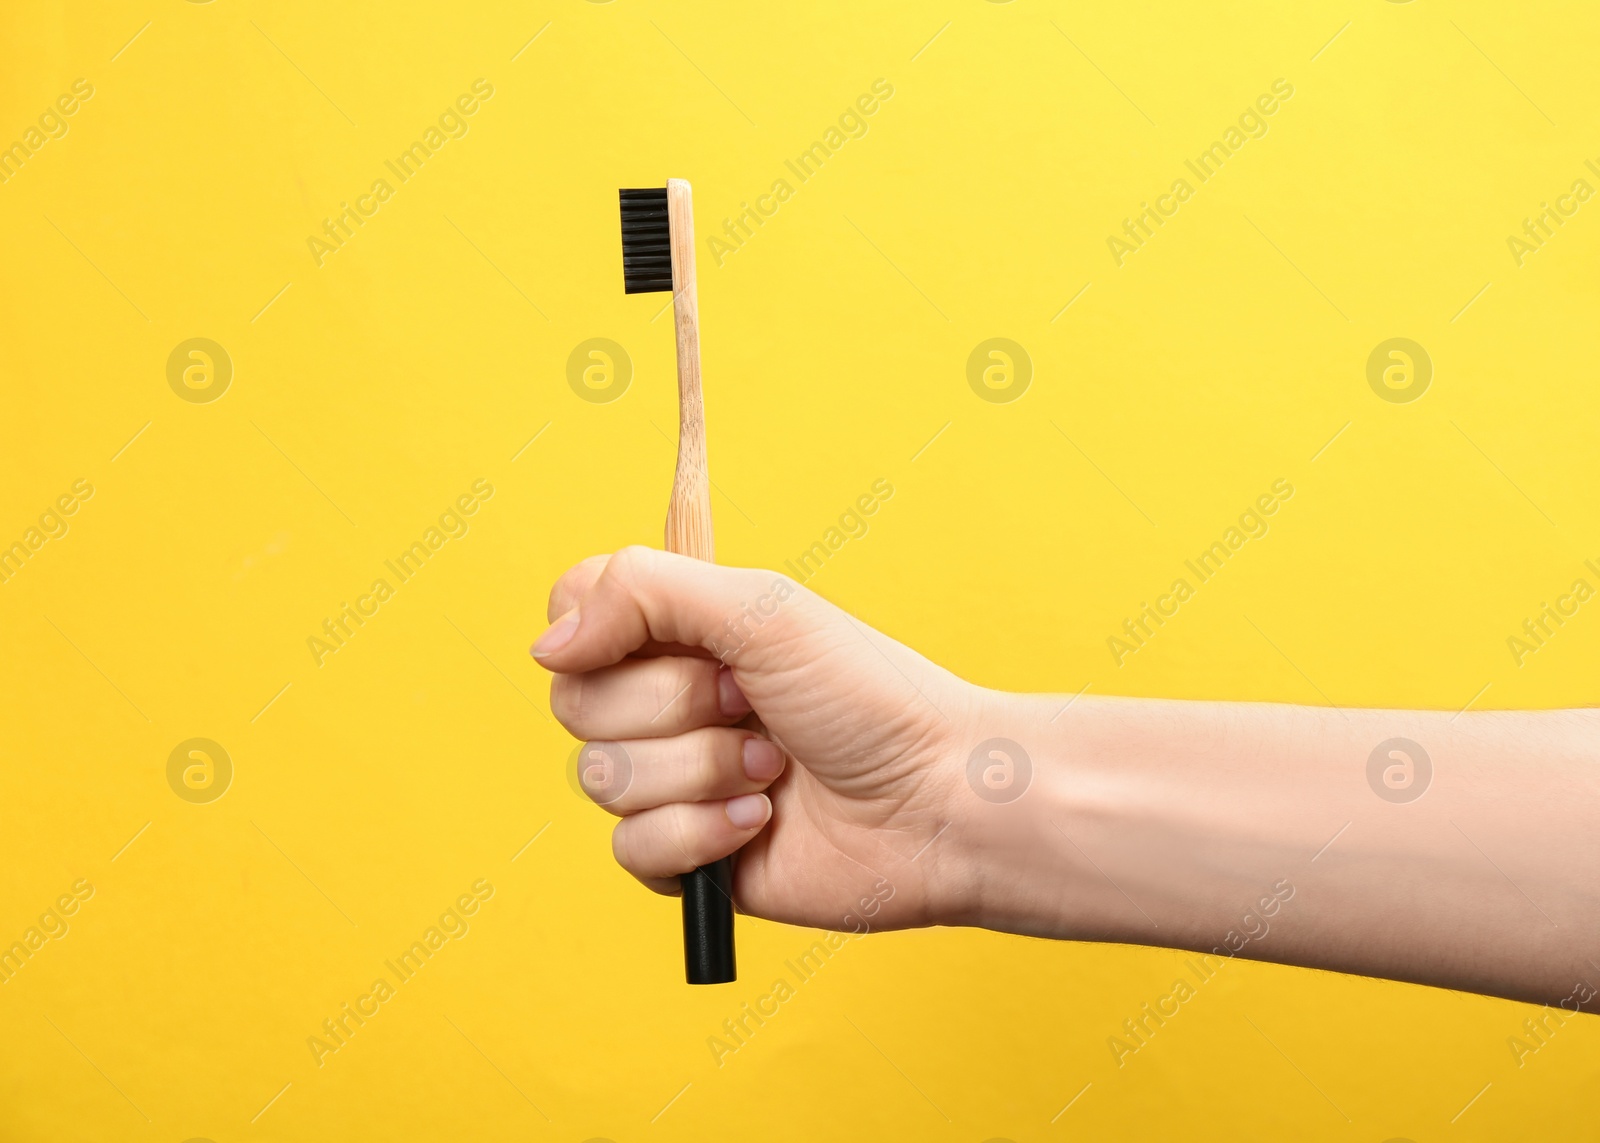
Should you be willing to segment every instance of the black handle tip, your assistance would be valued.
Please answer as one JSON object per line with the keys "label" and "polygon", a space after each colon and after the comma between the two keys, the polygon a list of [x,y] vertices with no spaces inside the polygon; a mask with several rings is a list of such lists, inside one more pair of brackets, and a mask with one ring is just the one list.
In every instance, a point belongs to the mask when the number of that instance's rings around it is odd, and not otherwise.
{"label": "black handle tip", "polygon": [[699,985],[730,983],[736,980],[731,858],[723,858],[707,866],[699,867],[681,878],[686,978],[690,985]]}

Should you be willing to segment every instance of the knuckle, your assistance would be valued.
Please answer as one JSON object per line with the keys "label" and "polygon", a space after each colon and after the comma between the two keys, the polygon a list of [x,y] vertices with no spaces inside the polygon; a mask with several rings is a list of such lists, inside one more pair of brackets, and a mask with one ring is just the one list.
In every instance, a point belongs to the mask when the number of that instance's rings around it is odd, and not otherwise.
{"label": "knuckle", "polygon": [[613,828],[611,841],[613,856],[618,865],[629,872],[636,872],[636,866],[633,860],[633,845],[629,819],[624,818]]}
{"label": "knuckle", "polygon": [[621,549],[613,555],[607,565],[606,572],[628,585],[636,584],[646,571],[648,563],[654,554],[653,550],[643,545],[631,545]]}
{"label": "knuckle", "polygon": [[580,755],[579,784],[585,794],[597,805],[616,816],[627,816],[634,801],[629,796],[633,786],[634,768],[630,757],[620,742],[611,741],[585,742]]}
{"label": "knuckle", "polygon": [[712,791],[719,785],[720,763],[723,752],[722,734],[706,733],[699,736],[700,741],[688,764],[687,783],[696,791],[702,794]]}
{"label": "knuckle", "polygon": [[689,659],[661,659],[658,663],[671,665],[655,673],[652,684],[657,723],[666,727],[683,726],[693,723],[705,705],[701,664]]}
{"label": "knuckle", "polygon": [[552,715],[565,726],[568,698],[569,676],[561,675],[556,675],[551,678],[549,704]]}
{"label": "knuckle", "polygon": [[721,713],[718,676],[723,667],[721,661],[693,658],[681,659],[684,678],[680,684],[689,683],[693,689],[684,697],[693,701],[691,705],[697,718],[706,721],[716,721],[721,719]]}
{"label": "knuckle", "polygon": [[681,700],[680,695],[682,685],[676,671],[651,670],[649,680],[651,700],[657,721],[674,721],[672,708]]}
{"label": "knuckle", "polygon": [[582,733],[583,695],[584,684],[581,675],[557,675],[552,678],[550,704],[552,714],[562,726],[577,737],[587,737]]}
{"label": "knuckle", "polygon": [[687,856],[689,862],[699,864],[699,852],[704,848],[690,826],[691,807],[680,803],[668,807],[666,828],[672,840],[673,851]]}
{"label": "knuckle", "polygon": [[548,608],[548,619],[553,621],[576,605],[604,572],[610,557],[606,555],[589,556],[571,567],[558,578],[550,592]]}
{"label": "knuckle", "polygon": [[572,608],[578,601],[579,593],[572,581],[572,573],[568,572],[552,586],[547,607],[547,622],[553,622]]}

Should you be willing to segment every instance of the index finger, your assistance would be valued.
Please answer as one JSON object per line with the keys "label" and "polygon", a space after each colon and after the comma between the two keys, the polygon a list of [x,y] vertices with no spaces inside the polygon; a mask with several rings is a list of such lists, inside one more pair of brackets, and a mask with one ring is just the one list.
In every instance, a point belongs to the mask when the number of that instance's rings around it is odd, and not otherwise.
{"label": "index finger", "polygon": [[802,591],[785,577],[770,571],[721,567],[683,556],[642,547],[629,547],[609,558],[587,591],[535,643],[531,653],[544,667],[562,674],[603,668],[657,644],[680,644],[718,658],[737,646],[741,665],[758,669],[761,639],[752,637],[753,631],[784,623],[777,606]]}

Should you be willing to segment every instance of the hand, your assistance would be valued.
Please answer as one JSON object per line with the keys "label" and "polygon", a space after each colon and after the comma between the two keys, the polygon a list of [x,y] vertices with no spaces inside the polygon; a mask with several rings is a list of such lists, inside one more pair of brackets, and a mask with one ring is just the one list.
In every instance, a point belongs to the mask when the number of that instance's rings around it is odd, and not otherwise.
{"label": "hand", "polygon": [[[1061,938],[1153,944],[1196,951],[1211,967],[1235,955],[1438,985],[1587,1011],[1600,995],[1600,895],[1591,872],[1600,864],[1600,711],[1442,712],[1007,694],[967,684],[775,572],[719,567],[640,547],[577,565],[551,591],[552,624],[533,652],[553,673],[552,710],[576,736],[619,742],[631,762],[631,779],[601,793],[607,808],[623,817],[612,837],[617,861],[657,892],[676,893],[678,875],[736,851],[735,904],[748,913],[783,922],[852,931],[951,923]],[[1027,778],[1011,797],[990,797],[966,779],[975,745],[1000,737],[1031,758]],[[1371,768],[1395,742],[1431,763],[1418,791],[1390,798]]]}
{"label": "hand", "polygon": [[554,673],[550,706],[562,725],[578,738],[619,744],[632,767],[625,788],[601,793],[607,809],[622,817],[613,834],[613,851],[620,865],[657,892],[676,894],[678,875],[736,851],[734,903],[746,913],[789,923],[855,931],[935,923],[961,911],[962,875],[930,842],[949,824],[960,797],[970,797],[963,778],[969,726],[985,694],[774,571],[721,567],[641,547],[583,561],[553,587],[548,611],[553,623],[533,647],[534,658]]}

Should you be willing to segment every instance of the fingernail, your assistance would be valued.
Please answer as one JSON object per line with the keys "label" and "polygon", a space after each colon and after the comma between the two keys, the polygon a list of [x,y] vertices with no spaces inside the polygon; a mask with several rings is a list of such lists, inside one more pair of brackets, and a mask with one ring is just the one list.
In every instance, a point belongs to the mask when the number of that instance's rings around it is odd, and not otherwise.
{"label": "fingernail", "polygon": [[559,618],[536,640],[531,649],[532,656],[537,659],[542,658],[558,650],[570,642],[577,630],[579,623],[579,609],[574,607]]}
{"label": "fingernail", "polygon": [[722,714],[729,717],[741,716],[752,711],[752,706],[734,679],[731,671],[723,668],[718,677],[719,704]]}
{"label": "fingernail", "polygon": [[769,740],[759,737],[750,737],[742,744],[742,765],[747,776],[754,781],[767,782],[776,778],[784,769],[784,760],[782,752],[778,746]]}
{"label": "fingernail", "polygon": [[770,816],[771,804],[764,794],[756,793],[733,798],[726,803],[725,811],[729,820],[737,829],[744,830],[754,829],[764,824]]}

